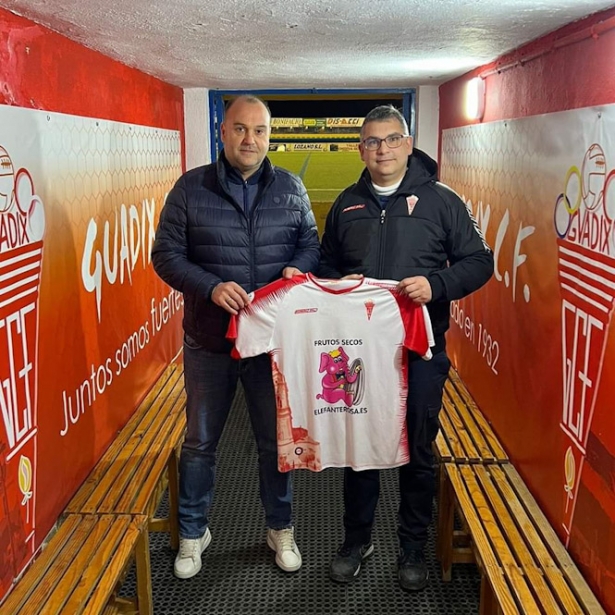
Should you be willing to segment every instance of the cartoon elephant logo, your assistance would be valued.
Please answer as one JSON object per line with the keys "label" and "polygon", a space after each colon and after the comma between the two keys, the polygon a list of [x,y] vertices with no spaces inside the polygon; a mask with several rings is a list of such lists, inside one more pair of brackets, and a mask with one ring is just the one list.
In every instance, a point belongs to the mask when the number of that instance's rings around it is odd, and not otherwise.
{"label": "cartoon elephant logo", "polygon": [[321,353],[319,372],[326,372],[321,381],[322,387],[322,393],[316,395],[316,399],[322,399],[332,404],[342,400],[346,406],[358,405],[363,397],[363,373],[364,367],[361,359],[355,359],[349,366],[349,358],[342,346],[327,353]]}

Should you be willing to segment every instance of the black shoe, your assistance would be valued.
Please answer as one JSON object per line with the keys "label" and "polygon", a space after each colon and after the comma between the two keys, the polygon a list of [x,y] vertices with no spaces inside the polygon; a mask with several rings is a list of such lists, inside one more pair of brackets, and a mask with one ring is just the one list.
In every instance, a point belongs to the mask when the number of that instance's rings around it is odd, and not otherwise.
{"label": "black shoe", "polygon": [[418,591],[422,590],[426,587],[429,576],[424,555],[422,550],[402,550],[398,560],[398,577],[401,588],[408,591]]}
{"label": "black shoe", "polygon": [[333,559],[330,566],[329,575],[332,580],[341,583],[349,583],[358,577],[362,566],[362,562],[372,554],[374,549],[372,542],[362,545],[357,545],[351,546],[343,545]]}

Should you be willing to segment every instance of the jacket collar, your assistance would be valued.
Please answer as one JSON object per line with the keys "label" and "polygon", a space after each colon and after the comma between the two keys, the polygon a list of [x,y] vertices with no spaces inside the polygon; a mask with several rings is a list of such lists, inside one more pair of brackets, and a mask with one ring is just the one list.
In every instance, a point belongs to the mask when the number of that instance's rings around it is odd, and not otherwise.
{"label": "jacket collar", "polygon": [[[216,165],[216,171],[219,182],[225,189],[228,193],[229,172],[232,168],[225,155],[224,150],[222,150],[219,155]],[[259,174],[258,183],[265,185],[274,177],[275,169],[267,157],[265,157],[258,172]]]}

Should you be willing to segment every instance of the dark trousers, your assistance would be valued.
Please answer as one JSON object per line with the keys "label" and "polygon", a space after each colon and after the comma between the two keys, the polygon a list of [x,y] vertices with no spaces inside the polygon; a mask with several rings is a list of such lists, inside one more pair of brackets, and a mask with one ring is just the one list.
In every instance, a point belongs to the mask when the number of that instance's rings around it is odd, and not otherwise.
{"label": "dark trousers", "polygon": [[[445,352],[439,352],[430,361],[414,360],[409,363],[408,376],[407,423],[410,452],[410,463],[399,468],[399,479],[400,501],[398,520],[398,531],[401,549],[422,549],[427,541],[427,530],[431,521],[433,500],[435,488],[435,471],[432,444],[439,430],[438,416],[442,403],[443,388],[450,368],[450,362]],[[344,477],[344,511],[345,543],[349,546],[370,542],[380,487],[379,470],[355,471],[346,467]]]}
{"label": "dark trousers", "polygon": [[238,382],[242,382],[250,418],[258,449],[260,495],[268,528],[278,530],[292,526],[292,474],[278,471],[277,458],[276,404],[269,355],[262,355],[237,361],[228,354],[211,353],[186,336],[184,344],[184,371],[187,400],[186,408],[187,430],[181,453],[179,465],[179,528],[181,538],[200,538],[209,526],[209,510],[212,503],[215,478],[217,447],[228,417]]}

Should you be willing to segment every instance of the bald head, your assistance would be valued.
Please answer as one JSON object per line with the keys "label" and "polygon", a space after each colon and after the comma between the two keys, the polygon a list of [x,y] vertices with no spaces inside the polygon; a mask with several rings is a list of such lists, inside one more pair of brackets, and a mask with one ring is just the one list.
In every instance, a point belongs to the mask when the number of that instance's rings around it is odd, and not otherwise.
{"label": "bald head", "polygon": [[266,110],[269,116],[269,119],[271,119],[271,113],[269,108],[266,102],[259,98],[255,96],[251,95],[241,95],[237,97],[230,100],[227,104],[225,108],[225,118],[234,106],[239,103],[240,104],[245,103],[258,105],[262,105]]}

